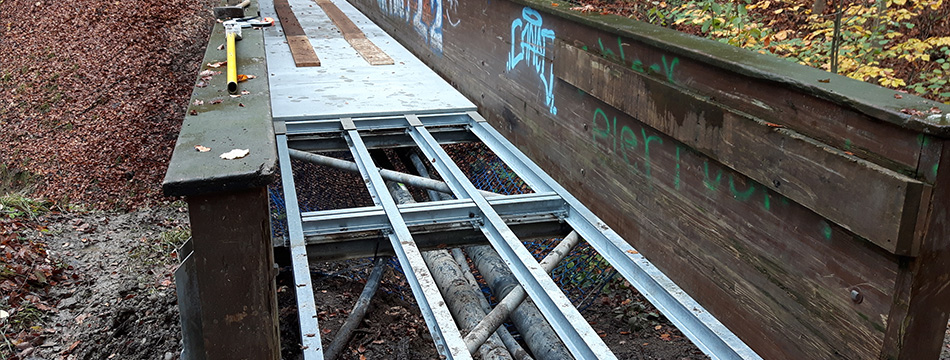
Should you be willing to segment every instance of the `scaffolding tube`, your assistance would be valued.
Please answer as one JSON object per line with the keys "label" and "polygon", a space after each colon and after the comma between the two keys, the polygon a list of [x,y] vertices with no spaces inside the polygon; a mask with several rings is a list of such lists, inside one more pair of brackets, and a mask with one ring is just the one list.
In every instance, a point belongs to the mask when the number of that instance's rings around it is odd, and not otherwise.
{"label": "scaffolding tube", "polygon": [[[432,190],[448,194],[452,194],[451,190],[446,183],[428,178],[380,168],[379,173],[383,179],[425,189]],[[289,154],[291,158],[306,161],[347,171],[356,172],[360,172],[356,163],[331,157],[311,153],[294,149],[289,149]],[[486,191],[480,191],[482,195],[486,197],[493,196],[502,196],[504,195]]]}
{"label": "scaffolding tube", "polygon": [[[533,358],[510,333],[505,327],[496,327],[495,333],[501,340],[507,348],[512,357],[517,360],[534,360]],[[457,264],[462,268],[463,276],[469,283],[475,293],[480,294],[481,290],[477,281],[471,271],[467,259],[461,249],[457,248],[452,248],[451,253]],[[400,156],[408,153],[408,158],[419,175],[426,178],[431,178],[429,173],[423,162],[415,152],[400,152]],[[431,202],[432,201],[446,200],[451,199],[449,195],[432,190],[428,190],[427,194]],[[486,315],[492,311],[491,306],[485,296],[478,296],[479,304]],[[479,343],[483,343],[488,337],[487,333]],[[474,353],[475,348],[469,347],[470,353]],[[479,323],[484,322],[484,318]]]}
{"label": "scaffolding tube", "polygon": [[[460,330],[467,331],[476,326],[486,313],[478,304],[479,293],[475,293],[463,276],[461,267],[446,250],[424,251],[422,256],[430,270],[431,274],[456,322]],[[490,336],[485,343],[476,348],[481,359],[501,360],[512,359],[510,354],[497,336]],[[405,185],[388,181],[386,184],[397,204],[406,204],[415,202]]]}
{"label": "scaffolding tube", "polygon": [[[557,335],[551,325],[547,322],[538,308],[532,301],[529,300],[514,308],[509,317],[522,336],[534,357],[540,360],[556,360],[573,359],[573,356]],[[521,287],[518,281],[509,269],[504,261],[491,246],[472,246],[465,249],[466,254],[470,257],[497,298],[503,298],[514,289]],[[471,345],[466,341],[466,346]]]}
{"label": "scaffolding tube", "polygon": [[[516,286],[496,305],[494,309],[475,326],[464,338],[466,345],[470,350],[477,347],[486,339],[488,334],[501,326],[511,313],[515,309],[524,301],[527,296],[525,290],[520,286]],[[573,247],[579,243],[580,238],[576,232],[572,231],[539,263],[546,272],[550,273],[562,259],[566,257]]]}

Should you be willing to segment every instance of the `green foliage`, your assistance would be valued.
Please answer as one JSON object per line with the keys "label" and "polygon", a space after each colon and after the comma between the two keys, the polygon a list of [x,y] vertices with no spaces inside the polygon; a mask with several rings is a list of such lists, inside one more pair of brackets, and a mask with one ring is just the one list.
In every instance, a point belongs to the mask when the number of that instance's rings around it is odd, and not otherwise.
{"label": "green foliage", "polygon": [[[839,9],[841,16],[838,53],[832,47],[835,30],[835,16],[831,14],[811,14],[811,0],[746,0],[742,2],[702,0],[667,6],[663,2],[647,10],[644,18],[657,25],[674,27],[692,32],[697,31],[703,36],[736,46],[785,58],[804,65],[829,70],[833,57],[838,59],[837,73],[859,80],[913,93],[950,104],[950,85],[947,80],[950,69],[950,35],[930,36],[919,28],[930,29],[949,14],[942,0],[878,0],[870,2],[854,1]],[[784,16],[802,18],[804,27],[780,30]],[[908,33],[913,33],[921,38],[911,37]]]}
{"label": "green foliage", "polygon": [[21,193],[15,192],[0,196],[0,216],[6,217],[11,219],[24,217],[33,220],[38,216],[52,210],[53,204],[47,201],[39,199],[34,199],[27,197]]}
{"label": "green foliage", "polygon": [[619,321],[623,321],[629,328],[629,330],[634,332],[654,327],[663,323],[663,317],[652,307],[642,302],[636,301],[632,301],[628,299],[623,302],[617,307],[613,309],[614,318]]}

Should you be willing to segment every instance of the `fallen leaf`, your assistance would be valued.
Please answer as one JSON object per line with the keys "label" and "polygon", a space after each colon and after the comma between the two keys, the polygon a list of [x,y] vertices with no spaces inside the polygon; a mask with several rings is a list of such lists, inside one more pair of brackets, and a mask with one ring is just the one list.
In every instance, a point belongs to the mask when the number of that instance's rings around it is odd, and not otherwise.
{"label": "fallen leaf", "polygon": [[830,83],[830,78],[826,79],[819,79],[818,81],[822,83]]}
{"label": "fallen leaf", "polygon": [[559,5],[559,4],[553,2],[552,1],[551,6],[556,7],[560,6]]}
{"label": "fallen leaf", "polygon": [[853,152],[849,151],[844,151],[845,154],[852,156],[854,156]]}
{"label": "fallen leaf", "polygon": [[303,335],[306,337],[313,337],[317,334],[313,333],[308,333]]}
{"label": "fallen leaf", "polygon": [[245,107],[243,103],[239,103],[238,106],[241,107]]}
{"label": "fallen leaf", "polygon": [[194,103],[193,104],[197,106],[203,105],[204,103],[204,101],[199,99],[195,99]]}
{"label": "fallen leaf", "polygon": [[211,148],[200,145],[195,145],[195,149],[200,152],[207,152],[211,150]]}
{"label": "fallen leaf", "polygon": [[671,339],[670,334],[668,333],[664,333],[660,335],[660,338],[665,341],[670,341]]}
{"label": "fallen leaf", "polygon": [[222,50],[224,49],[226,44],[223,43],[217,47],[217,50]]}
{"label": "fallen leaf", "polygon": [[223,102],[223,100],[219,99],[215,99],[217,100],[214,100],[210,103],[213,105],[219,104]]}
{"label": "fallen leaf", "polygon": [[246,95],[250,94],[250,91],[246,90],[242,90],[241,93],[241,95]]}
{"label": "fallen leaf", "polygon": [[10,316],[10,315],[7,311],[1,310],[0,311],[0,319],[4,319]]}
{"label": "fallen leaf", "polygon": [[62,355],[66,355],[72,353],[78,346],[81,342],[81,340],[77,340],[71,345],[70,345],[68,349],[62,352]]}
{"label": "fallen leaf", "polygon": [[775,39],[780,40],[785,40],[788,36],[789,31],[787,30],[783,30],[775,34]]}
{"label": "fallen leaf", "polygon": [[196,83],[196,87],[202,88],[207,87],[207,83],[204,81],[198,81],[200,82]]}
{"label": "fallen leaf", "polygon": [[920,116],[924,114],[924,113],[919,110],[913,109],[903,108],[905,109],[901,109],[901,112],[907,114],[911,115]]}
{"label": "fallen leaf", "polygon": [[937,107],[932,107],[930,110],[931,113],[936,114],[940,114],[942,111]]}
{"label": "fallen leaf", "polygon": [[620,334],[623,335],[628,335],[631,333],[628,331],[620,331]]}
{"label": "fallen leaf", "polygon": [[896,99],[901,99],[904,97],[900,94],[895,94],[894,97]]}
{"label": "fallen leaf", "polygon": [[242,74],[238,74],[236,77],[237,82],[243,82],[249,79],[250,78],[246,75]]}
{"label": "fallen leaf", "polygon": [[331,330],[327,328],[322,330],[323,334],[328,334],[332,331]]}
{"label": "fallen leaf", "polygon": [[90,316],[90,314],[89,313],[85,313],[76,317],[75,320],[77,324],[82,324],[84,320]]}
{"label": "fallen leaf", "polygon": [[596,10],[593,6],[589,4],[582,7],[579,6],[570,8],[570,10],[576,11],[587,12],[592,12]]}
{"label": "fallen leaf", "polygon": [[662,325],[657,325],[653,328],[656,330],[660,330],[662,327]]}
{"label": "fallen leaf", "polygon": [[366,359],[365,355],[361,354],[359,358],[361,360],[366,360]]}
{"label": "fallen leaf", "polygon": [[196,110],[192,109],[189,113],[190,115],[194,116],[198,114]]}
{"label": "fallen leaf", "polygon": [[782,128],[786,127],[784,125],[767,122],[766,125],[769,127],[778,128]]}
{"label": "fallen leaf", "polygon": [[231,160],[243,158],[249,154],[249,149],[234,149],[230,151],[220,155],[221,158],[227,160]]}
{"label": "fallen leaf", "polygon": [[221,73],[221,72],[208,69],[209,70],[204,70],[200,72],[199,73],[198,75],[202,77],[216,75]]}
{"label": "fallen leaf", "polygon": [[238,94],[237,94],[230,94],[229,96],[232,98],[238,98],[242,96]]}
{"label": "fallen leaf", "polygon": [[220,62],[210,63],[206,64],[207,67],[214,68],[219,68],[222,66],[227,64],[227,62],[226,61],[222,61]]}
{"label": "fallen leaf", "polygon": [[372,341],[372,343],[377,345],[385,343],[385,340],[379,339],[380,340],[376,340]]}
{"label": "fallen leaf", "polygon": [[635,250],[628,250],[625,252],[632,254],[638,254],[639,252]]}

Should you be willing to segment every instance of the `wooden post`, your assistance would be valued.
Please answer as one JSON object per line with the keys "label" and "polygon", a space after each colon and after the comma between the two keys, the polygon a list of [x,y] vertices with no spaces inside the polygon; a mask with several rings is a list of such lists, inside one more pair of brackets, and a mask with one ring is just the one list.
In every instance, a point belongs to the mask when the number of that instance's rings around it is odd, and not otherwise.
{"label": "wooden post", "polygon": [[190,330],[198,339],[185,339],[199,344],[190,344],[188,357],[194,359],[279,359],[279,344],[273,248],[271,242],[267,192],[264,187],[244,191],[188,197],[192,234],[193,251],[187,261],[193,261],[193,285],[191,289],[199,328]]}
{"label": "wooden post", "polygon": [[[888,324],[884,346],[880,358],[885,359],[935,359],[939,358],[950,311],[950,247],[950,165],[939,166],[941,162],[937,161],[926,165],[927,170],[935,169],[936,177],[930,208],[921,210],[926,226],[918,234],[922,239],[918,256],[901,263],[899,279],[895,291],[894,302],[888,318]],[[942,140],[942,153],[939,159],[950,159],[950,142]]]}
{"label": "wooden post", "polygon": [[[264,59],[262,31],[246,31],[235,53],[242,73],[259,75],[257,79],[241,84],[249,93],[237,98],[228,98],[224,76],[201,81],[205,85],[195,88],[162,187],[167,196],[183,196],[188,201],[193,238],[182,252],[182,263],[176,273],[184,345],[183,358],[188,360],[229,359],[278,360],[280,355],[273,248],[271,242],[267,186],[275,180],[277,165],[276,140],[272,123],[266,62],[248,59]],[[223,26],[215,24],[202,64],[224,61],[225,53],[216,49],[225,39]],[[247,149],[247,156],[229,161],[219,156],[233,149]],[[222,103],[209,107],[198,104],[223,97]],[[248,13],[257,13],[257,3],[253,2],[247,9]]]}

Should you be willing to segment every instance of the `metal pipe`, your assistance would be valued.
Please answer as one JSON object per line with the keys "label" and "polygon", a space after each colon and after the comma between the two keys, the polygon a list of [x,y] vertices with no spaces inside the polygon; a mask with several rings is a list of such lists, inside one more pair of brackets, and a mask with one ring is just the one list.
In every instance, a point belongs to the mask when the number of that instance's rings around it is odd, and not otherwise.
{"label": "metal pipe", "polygon": [[353,309],[331,343],[326,349],[324,353],[325,360],[335,360],[347,344],[358,326],[361,323],[367,312],[371,301],[379,286],[386,263],[383,257],[377,257],[374,261],[374,266],[365,286]]}
{"label": "metal pipe", "polygon": [[[519,360],[533,360],[533,358],[514,338],[506,328],[498,326],[494,333],[500,337],[502,341],[508,349],[514,359]],[[476,279],[467,265],[467,259],[461,249],[454,247],[451,251],[453,257],[463,268],[463,274],[475,292],[481,291]],[[485,296],[479,296],[479,302],[482,308],[485,312],[490,314],[492,310],[491,306]],[[476,330],[477,326],[472,331]]]}
{"label": "metal pipe", "polygon": [[[467,330],[479,323],[479,319],[485,316],[485,313],[479,305],[477,299],[482,295],[474,292],[462,275],[463,271],[461,267],[446,250],[423,251],[422,256],[430,270],[431,274],[456,322],[460,326],[460,330]],[[488,336],[485,342],[470,353],[478,352],[481,359],[513,359],[497,336]],[[415,202],[405,185],[389,181],[387,186],[397,203],[404,204]]]}
{"label": "metal pipe", "polygon": [[235,49],[237,33],[231,29],[226,29],[227,75],[227,89],[230,94],[236,94],[238,89],[237,84],[237,72],[236,49]]}
{"label": "metal pipe", "polygon": [[[521,286],[516,286],[511,290],[479,324],[475,326],[469,334],[465,336],[464,340],[468,349],[476,348],[486,339],[491,332],[500,327],[508,317],[512,311],[518,307],[526,298],[526,293]],[[550,273],[563,258],[569,253],[572,248],[578,244],[580,238],[576,232],[572,231],[539,263],[546,272]]]}
{"label": "metal pipe", "polygon": [[[386,169],[379,169],[380,174],[383,179],[421,188],[432,190],[448,194],[452,194],[451,190],[446,183],[428,178],[418,176]],[[291,158],[302,160],[347,171],[358,172],[359,169],[356,163],[331,157],[311,153],[293,149],[289,149],[289,153]],[[486,191],[480,191],[482,195],[486,197],[504,195]]]}
{"label": "metal pipe", "polygon": [[[519,360],[533,360],[529,353],[521,346],[505,328],[499,327],[494,333],[499,337],[513,358]],[[457,248],[452,248],[451,253],[456,262],[461,267],[463,276],[469,283],[475,293],[480,294],[481,290],[468,265],[467,259],[461,249]],[[408,155],[410,161],[420,176],[428,178],[431,177],[423,162],[416,153],[413,152]],[[449,199],[448,195],[431,190],[427,191],[430,201],[444,200]],[[489,314],[492,309],[490,304],[484,296],[477,296],[480,305],[484,313]],[[479,345],[485,341],[481,340]],[[489,338],[486,334],[485,339]],[[469,348],[470,352],[473,348]]]}

